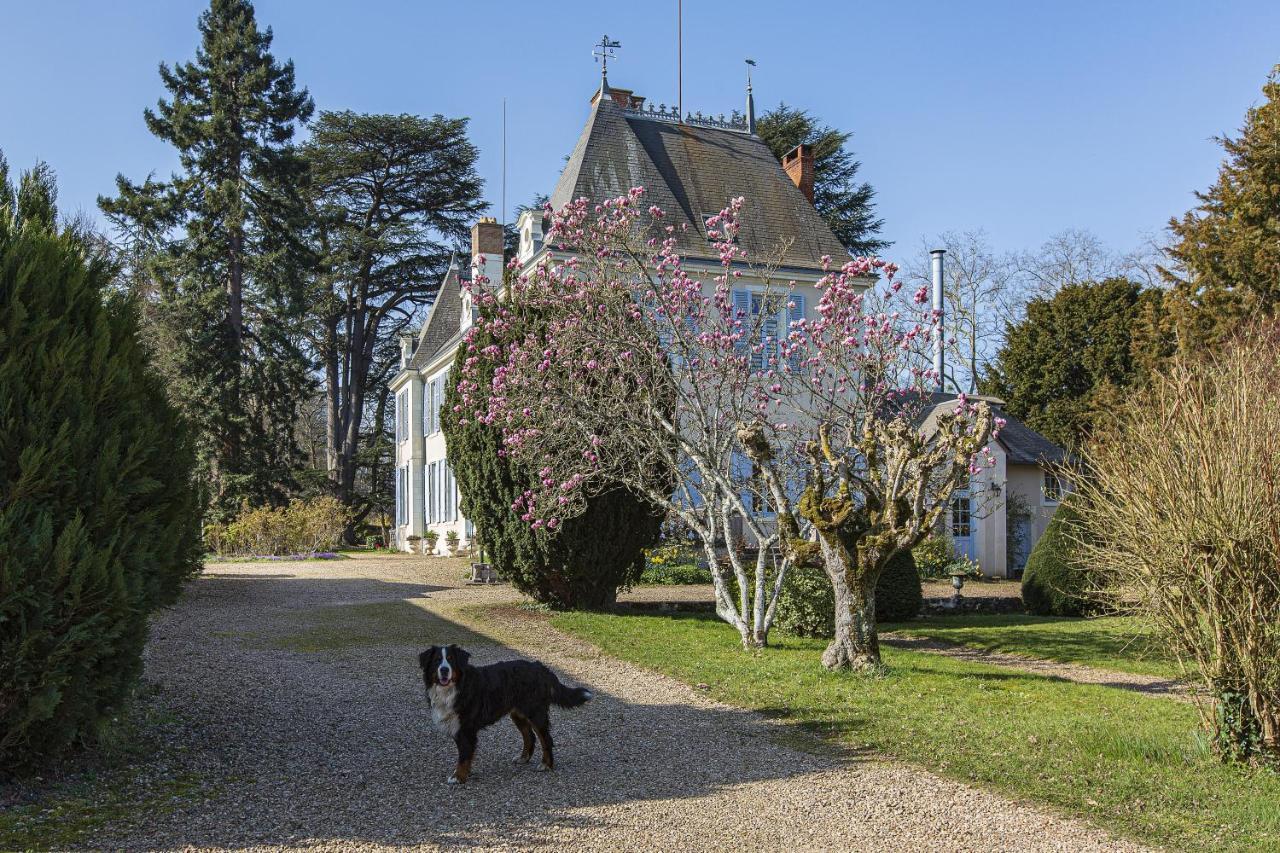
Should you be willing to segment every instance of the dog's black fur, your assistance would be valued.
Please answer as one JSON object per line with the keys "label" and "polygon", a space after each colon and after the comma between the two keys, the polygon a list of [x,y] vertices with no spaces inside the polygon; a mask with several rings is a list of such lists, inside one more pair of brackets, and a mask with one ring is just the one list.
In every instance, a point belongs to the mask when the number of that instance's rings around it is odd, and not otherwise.
{"label": "dog's black fur", "polygon": [[553,743],[550,733],[549,705],[573,709],[593,698],[589,690],[564,686],[552,671],[541,663],[521,660],[501,662],[484,666],[469,665],[469,654],[455,644],[434,646],[420,654],[419,661],[435,724],[453,736],[458,750],[457,767],[448,781],[452,784],[465,783],[470,773],[479,731],[509,715],[522,735],[523,749],[516,763],[528,763],[532,755],[535,732],[542,748],[541,771],[554,768]]}

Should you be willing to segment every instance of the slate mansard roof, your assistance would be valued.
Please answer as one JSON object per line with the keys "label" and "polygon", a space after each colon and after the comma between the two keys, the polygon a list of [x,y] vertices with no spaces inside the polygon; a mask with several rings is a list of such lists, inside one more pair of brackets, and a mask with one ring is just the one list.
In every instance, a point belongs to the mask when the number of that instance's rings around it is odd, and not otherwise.
{"label": "slate mansard roof", "polygon": [[[582,196],[596,201],[625,194],[633,187],[644,186],[646,203],[663,208],[668,223],[687,228],[678,236],[677,249],[682,256],[719,261],[718,254],[706,238],[705,217],[718,213],[737,195],[746,199],[738,242],[753,262],[779,262],[781,266],[817,270],[824,254],[839,262],[849,254],[760,137],[741,130],[677,122],[624,108],[607,95],[596,99],[585,127],[549,201],[555,210]],[[446,274],[408,367],[421,370],[459,337],[462,306],[461,278],[455,262]],[[784,255],[777,256],[784,240],[792,240]]]}
{"label": "slate mansard roof", "polygon": [[409,363],[409,369],[421,370],[444,348],[451,345],[461,333],[462,297],[462,285],[456,257],[451,263],[443,278],[438,292]]}
{"label": "slate mansard roof", "polygon": [[824,254],[839,262],[849,254],[802,192],[791,180],[766,144],[756,135],[737,130],[664,120],[622,107],[606,95],[593,104],[591,115],[549,201],[555,210],[582,196],[595,201],[622,195],[637,185],[646,188],[645,201],[663,209],[670,224],[688,226],[677,245],[682,256],[719,260],[705,233],[704,217],[720,212],[734,196],[743,196],[746,200],[738,242],[753,260],[771,261],[783,239],[794,240],[782,259],[782,265],[817,269]]}

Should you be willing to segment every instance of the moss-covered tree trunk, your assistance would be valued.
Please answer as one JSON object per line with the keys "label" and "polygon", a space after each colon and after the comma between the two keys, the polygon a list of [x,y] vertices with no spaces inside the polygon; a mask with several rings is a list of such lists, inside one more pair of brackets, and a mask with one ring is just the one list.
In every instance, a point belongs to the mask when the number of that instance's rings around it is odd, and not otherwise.
{"label": "moss-covered tree trunk", "polygon": [[875,592],[878,573],[873,568],[861,565],[857,555],[835,531],[824,531],[819,529],[819,544],[824,568],[832,585],[834,596],[834,638],[822,656],[822,664],[829,670],[874,670],[882,666],[877,632]]}

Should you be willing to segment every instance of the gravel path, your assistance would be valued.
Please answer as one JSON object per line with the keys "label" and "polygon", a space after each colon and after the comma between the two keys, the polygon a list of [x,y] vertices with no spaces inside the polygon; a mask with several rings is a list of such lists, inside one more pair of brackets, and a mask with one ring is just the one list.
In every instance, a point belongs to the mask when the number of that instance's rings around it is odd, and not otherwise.
{"label": "gravel path", "polygon": [[[92,848],[199,849],[356,849],[427,848],[668,850],[1133,850],[1097,829],[899,764],[788,746],[785,728],[754,714],[716,704],[683,684],[603,656],[596,649],[552,630],[537,616],[511,607],[483,624],[461,607],[515,600],[508,587],[464,587],[460,561],[370,557],[325,564],[218,564],[192,585],[179,606],[160,617],[147,653],[147,679],[158,705],[180,719],[182,749],[152,759],[165,773],[199,778],[197,794],[177,797],[150,813],[110,824],[85,841]],[[483,732],[472,780],[464,787],[445,786],[455,753],[451,742],[428,726],[415,655],[422,647],[441,640],[463,643],[480,663],[527,654],[551,663],[567,680],[592,687],[597,699],[577,711],[552,710],[559,767],[549,775],[512,764],[520,740],[512,726],[498,725]]]}
{"label": "gravel path", "polygon": [[881,642],[895,647],[940,654],[972,662],[1003,667],[1078,683],[1104,686],[1193,703],[1193,696],[1185,684],[1157,676],[1129,673],[981,649],[929,639],[891,634],[881,635]]}

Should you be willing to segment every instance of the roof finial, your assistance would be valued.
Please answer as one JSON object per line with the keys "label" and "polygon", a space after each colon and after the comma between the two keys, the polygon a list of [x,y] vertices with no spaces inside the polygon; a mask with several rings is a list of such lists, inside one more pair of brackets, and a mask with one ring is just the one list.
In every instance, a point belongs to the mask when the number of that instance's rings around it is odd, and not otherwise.
{"label": "roof finial", "polygon": [[610,40],[606,33],[602,38],[600,42],[593,47],[593,56],[596,61],[600,62],[602,71],[602,79],[601,86],[602,92],[608,90],[607,73],[607,64],[609,59],[615,57],[615,50],[621,47],[620,41]]}
{"label": "roof finial", "polygon": [[747,68],[747,102],[746,111],[747,131],[753,135],[756,131],[756,125],[754,103],[752,90],[751,69],[756,66],[756,62],[748,57],[745,61]]}

